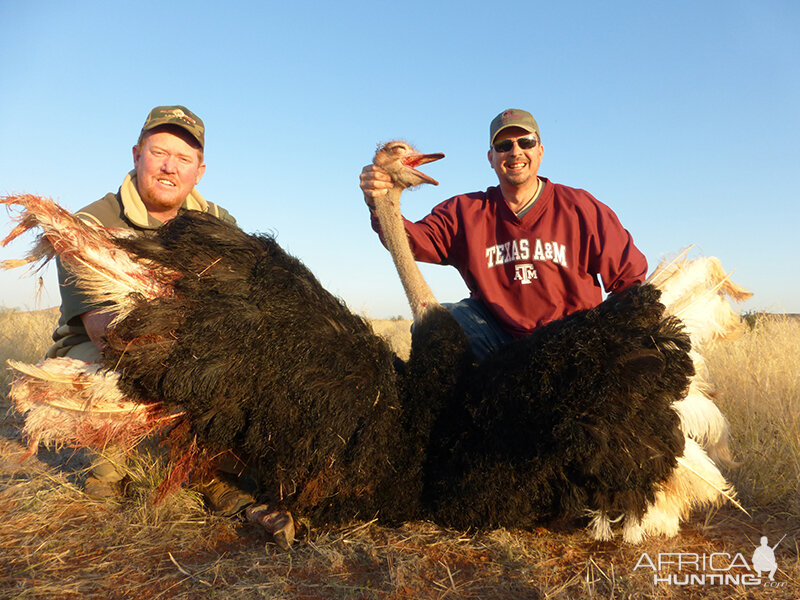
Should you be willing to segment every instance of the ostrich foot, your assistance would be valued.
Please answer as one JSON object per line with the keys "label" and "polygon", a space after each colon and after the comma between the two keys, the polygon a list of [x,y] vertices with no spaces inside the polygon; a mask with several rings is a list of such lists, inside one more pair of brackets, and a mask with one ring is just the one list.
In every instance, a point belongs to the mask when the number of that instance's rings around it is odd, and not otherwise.
{"label": "ostrich foot", "polygon": [[271,511],[267,505],[260,504],[248,507],[245,512],[247,520],[263,527],[271,534],[274,542],[283,550],[288,550],[291,546],[295,537],[295,526],[291,513],[284,511]]}

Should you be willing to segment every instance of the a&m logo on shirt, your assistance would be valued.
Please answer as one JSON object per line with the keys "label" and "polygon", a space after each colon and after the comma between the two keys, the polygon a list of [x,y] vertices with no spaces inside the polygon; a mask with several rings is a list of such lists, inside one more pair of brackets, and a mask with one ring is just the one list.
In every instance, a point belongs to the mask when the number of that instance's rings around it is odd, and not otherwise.
{"label": "a&m logo on shirt", "polygon": [[537,279],[537,273],[532,264],[528,263],[515,265],[515,275],[514,280],[519,281],[523,284],[530,284],[533,279]]}

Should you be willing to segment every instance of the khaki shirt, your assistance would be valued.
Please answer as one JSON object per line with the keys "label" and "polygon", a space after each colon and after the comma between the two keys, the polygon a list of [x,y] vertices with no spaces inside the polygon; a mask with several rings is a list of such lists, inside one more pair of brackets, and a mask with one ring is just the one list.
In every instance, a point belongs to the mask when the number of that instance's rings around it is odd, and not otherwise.
{"label": "khaki shirt", "polygon": [[[125,178],[117,194],[110,193],[77,212],[76,216],[90,223],[106,227],[132,230],[144,235],[161,227],[163,223],[148,213],[136,187],[136,173],[132,170]],[[67,356],[73,346],[87,342],[89,338],[80,318],[83,313],[98,308],[76,285],[72,276],[64,267],[61,261],[57,259],[57,267],[62,303],[60,308],[61,314],[57,328],[53,334],[54,343],[47,352],[47,358]],[[225,209],[205,200],[194,188],[182,205],[183,209],[206,212],[215,216],[228,223],[235,224],[235,220]]]}

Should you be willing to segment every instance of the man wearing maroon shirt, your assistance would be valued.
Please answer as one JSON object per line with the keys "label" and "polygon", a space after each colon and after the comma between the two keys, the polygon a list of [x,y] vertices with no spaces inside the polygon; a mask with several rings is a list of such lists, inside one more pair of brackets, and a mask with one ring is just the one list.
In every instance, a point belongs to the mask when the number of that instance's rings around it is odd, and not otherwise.
{"label": "man wearing maroon shirt", "polygon": [[[470,297],[455,304],[445,304],[467,333],[476,355],[481,359],[512,339],[525,336],[538,327],[579,310],[591,308],[602,301],[601,281],[606,292],[615,293],[644,280],[647,269],[646,260],[612,210],[585,191],[554,183],[538,175],[543,149],[538,125],[530,113],[517,109],[508,109],[496,116],[490,124],[490,146],[488,160],[498,177],[499,185],[483,191],[455,196],[436,206],[431,213],[416,223],[404,221],[415,259],[425,262],[451,265],[458,269],[470,291]],[[362,169],[360,185],[372,214],[372,227],[379,232],[379,226],[372,207],[374,198],[385,193],[393,185],[387,173],[374,164]]]}

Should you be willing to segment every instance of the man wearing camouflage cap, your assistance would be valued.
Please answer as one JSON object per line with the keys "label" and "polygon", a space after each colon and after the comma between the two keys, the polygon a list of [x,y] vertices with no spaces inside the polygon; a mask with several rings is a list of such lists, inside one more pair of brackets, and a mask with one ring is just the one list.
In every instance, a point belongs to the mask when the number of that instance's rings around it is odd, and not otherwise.
{"label": "man wearing camouflage cap", "polygon": [[[235,223],[233,217],[224,209],[204,199],[195,188],[202,178],[206,167],[203,156],[205,127],[201,119],[183,105],[154,107],[148,115],[133,151],[134,169],[127,174],[117,192],[108,194],[77,212],[77,216],[95,225],[132,230],[141,234],[152,232],[177,215],[180,209],[195,210],[209,213],[227,222]],[[68,357],[90,362],[100,362],[105,332],[113,315],[101,312],[77,287],[59,262],[58,269],[62,305],[58,327],[53,335],[54,343],[48,351],[47,357]],[[121,454],[112,449],[94,463],[85,487],[87,494],[96,498],[112,497],[121,493],[120,484],[124,474],[120,466]],[[235,510],[249,498],[233,490],[232,495]]]}
{"label": "man wearing camouflage cap", "polygon": [[[201,119],[184,106],[159,106],[150,111],[133,150],[134,169],[127,174],[117,192],[106,194],[103,198],[77,211],[77,216],[96,225],[132,230],[141,233],[155,230],[175,216],[180,208],[209,212],[226,221],[235,222],[228,212],[203,198],[194,188],[200,181],[205,171],[203,157],[205,128]],[[59,265],[59,279],[62,299],[60,324],[54,335],[55,344],[48,350],[48,357],[68,356],[92,362],[99,359],[106,327],[111,317],[100,312],[75,286],[68,275]]]}
{"label": "man wearing camouflage cap", "polygon": [[[488,160],[500,183],[481,192],[458,195],[436,206],[431,213],[416,223],[404,222],[415,259],[425,262],[452,265],[458,269],[470,291],[470,298],[454,304],[445,304],[467,333],[477,357],[481,359],[513,339],[523,337],[539,327],[576,311],[593,307],[603,301],[600,281],[607,292],[618,292],[645,279],[647,268],[646,260],[612,210],[585,191],[554,183],[537,174],[543,155],[539,126],[531,114],[521,109],[507,109],[496,116],[490,123]],[[361,171],[360,184],[371,213],[373,229],[379,232],[379,225],[373,209],[374,198],[384,194],[393,185],[387,173],[375,165],[368,165]]]}

